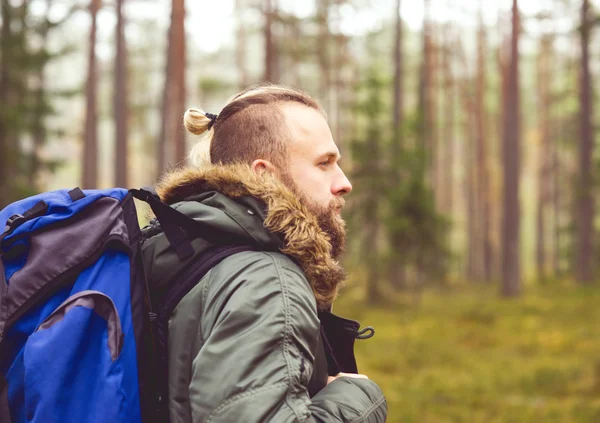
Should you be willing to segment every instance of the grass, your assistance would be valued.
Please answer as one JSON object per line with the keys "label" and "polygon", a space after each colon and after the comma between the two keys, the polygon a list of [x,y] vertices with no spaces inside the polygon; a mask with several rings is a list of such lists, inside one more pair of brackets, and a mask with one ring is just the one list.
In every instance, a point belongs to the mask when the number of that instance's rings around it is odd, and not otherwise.
{"label": "grass", "polygon": [[566,285],[529,289],[522,298],[515,300],[500,300],[494,287],[464,287],[449,291],[426,292],[417,306],[399,296],[396,306],[367,307],[351,292],[343,293],[335,307],[335,313],[375,327],[377,335],[369,340],[357,340],[355,349],[360,372],[366,374],[381,386],[388,400],[389,412],[388,422],[444,423],[449,422],[600,422],[600,287],[574,287]]}

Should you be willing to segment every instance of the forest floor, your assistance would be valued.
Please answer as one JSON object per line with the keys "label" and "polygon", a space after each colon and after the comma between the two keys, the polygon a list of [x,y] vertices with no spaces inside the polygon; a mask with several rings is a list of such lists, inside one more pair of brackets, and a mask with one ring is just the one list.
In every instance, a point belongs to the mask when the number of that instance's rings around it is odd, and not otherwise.
{"label": "forest floor", "polygon": [[359,372],[366,374],[381,386],[387,397],[389,409],[388,422],[444,423],[449,422],[561,422],[600,422],[600,286],[581,287],[566,282],[527,288],[520,299],[504,300],[499,298],[496,286],[469,286],[424,292],[417,305],[410,297],[398,296],[395,306],[366,307],[360,300],[357,289],[349,288],[343,291],[334,308],[336,314],[360,321],[362,326],[373,325],[377,331],[373,339],[355,341]]}

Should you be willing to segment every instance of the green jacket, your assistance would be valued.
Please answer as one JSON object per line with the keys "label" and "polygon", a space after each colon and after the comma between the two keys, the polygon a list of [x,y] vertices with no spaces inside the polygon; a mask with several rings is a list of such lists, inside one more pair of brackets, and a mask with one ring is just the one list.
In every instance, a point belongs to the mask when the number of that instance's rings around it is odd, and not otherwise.
{"label": "green jacket", "polygon": [[[327,236],[319,229],[315,218],[308,213],[282,184],[268,175],[258,176],[243,166],[221,166],[204,169],[186,169],[169,174],[157,188],[162,199],[192,218],[206,222],[225,240],[232,238],[245,240],[258,250],[234,254],[217,265],[179,302],[170,319],[168,344],[169,410],[171,423],[204,422],[385,422],[388,407],[381,390],[373,381],[365,379],[340,378],[326,386],[326,375],[315,382],[315,367],[328,365],[320,352],[318,308],[328,307],[343,279],[343,270],[328,254],[330,248]],[[149,238],[143,245],[143,257],[153,290],[159,290],[174,282],[188,266],[212,246],[203,239],[193,240],[194,256],[181,263],[159,229],[151,227],[146,230]],[[311,397],[307,386],[316,384],[318,391]]]}

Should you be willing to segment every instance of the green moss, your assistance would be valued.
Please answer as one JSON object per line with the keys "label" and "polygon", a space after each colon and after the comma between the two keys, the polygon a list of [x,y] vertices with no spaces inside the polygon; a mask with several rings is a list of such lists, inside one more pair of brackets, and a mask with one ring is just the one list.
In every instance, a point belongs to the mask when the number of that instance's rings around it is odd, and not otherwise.
{"label": "green moss", "polygon": [[410,301],[400,298],[397,307],[367,308],[356,295],[341,296],[335,307],[335,312],[376,328],[375,338],[356,342],[356,353],[360,371],[379,383],[387,396],[389,407],[389,422],[443,423],[448,422],[536,422],[600,422],[600,296],[600,288],[578,287],[562,284],[538,289],[529,288],[525,296],[519,300],[508,301],[497,297],[497,287],[460,288],[453,292],[429,292],[424,294],[418,306],[410,306]]}

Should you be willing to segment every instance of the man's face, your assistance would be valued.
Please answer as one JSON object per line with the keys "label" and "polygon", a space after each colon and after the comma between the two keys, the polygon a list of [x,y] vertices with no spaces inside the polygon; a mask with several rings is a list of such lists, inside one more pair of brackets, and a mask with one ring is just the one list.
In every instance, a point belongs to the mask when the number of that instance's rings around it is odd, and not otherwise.
{"label": "man's face", "polygon": [[330,237],[333,250],[332,254],[336,259],[342,254],[345,242],[345,226],[341,216],[341,211],[344,205],[342,196],[351,192],[352,186],[338,164],[340,155],[325,118],[317,110],[295,103],[281,105],[291,136],[291,142],[289,148],[289,164],[282,175],[283,182],[303,200],[308,209],[317,216],[320,226]]}

